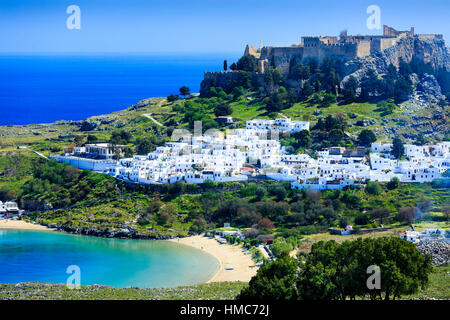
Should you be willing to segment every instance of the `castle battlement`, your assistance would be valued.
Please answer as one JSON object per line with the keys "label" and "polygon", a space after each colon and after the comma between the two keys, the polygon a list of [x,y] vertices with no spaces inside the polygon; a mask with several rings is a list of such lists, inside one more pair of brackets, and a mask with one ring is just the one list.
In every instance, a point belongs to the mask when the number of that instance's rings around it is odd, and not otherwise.
{"label": "castle battlement", "polygon": [[261,46],[257,50],[252,46],[247,45],[245,51],[244,55],[253,55],[258,61],[258,72],[264,73],[265,68],[269,62],[278,67],[284,72],[288,72],[289,68],[288,61],[302,61],[306,59],[317,59],[319,62],[327,58],[333,58],[345,60],[350,60],[357,57],[362,58],[378,52],[383,51],[395,45],[402,39],[409,37],[417,37],[422,40],[433,39],[443,39],[443,36],[439,34],[415,34],[414,27],[407,31],[399,31],[391,27],[383,25],[383,35],[347,35],[347,31],[341,32],[340,37],[334,36],[301,36],[301,44],[295,44],[289,47],[281,47]]}

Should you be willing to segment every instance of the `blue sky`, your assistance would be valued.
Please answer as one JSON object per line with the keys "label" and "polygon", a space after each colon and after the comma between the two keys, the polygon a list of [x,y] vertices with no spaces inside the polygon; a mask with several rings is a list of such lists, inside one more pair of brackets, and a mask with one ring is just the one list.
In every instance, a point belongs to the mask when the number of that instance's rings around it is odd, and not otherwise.
{"label": "blue sky", "polygon": [[[300,35],[338,35],[340,30],[347,29],[350,34],[381,34],[382,30],[368,30],[366,26],[367,15],[366,10],[369,5],[378,5],[381,9],[381,24],[386,24],[403,31],[414,25],[417,33],[442,33],[447,41],[450,41],[450,25],[448,21],[450,14],[450,2],[446,0],[397,0],[393,1],[377,0],[316,0],[312,1],[295,0],[141,0],[0,0],[0,53],[21,52],[25,53],[48,52],[186,52],[242,52],[247,43],[257,46],[261,39],[265,45],[282,46],[300,42]],[[66,29],[66,8],[73,4],[81,8],[81,30]]]}

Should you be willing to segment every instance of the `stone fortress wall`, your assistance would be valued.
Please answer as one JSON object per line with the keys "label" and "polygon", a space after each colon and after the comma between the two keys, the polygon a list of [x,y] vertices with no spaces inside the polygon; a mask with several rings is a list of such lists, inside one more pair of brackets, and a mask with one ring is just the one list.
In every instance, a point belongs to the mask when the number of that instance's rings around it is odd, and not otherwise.
{"label": "stone fortress wall", "polygon": [[281,69],[283,73],[289,72],[290,61],[302,61],[310,59],[315,59],[320,62],[327,58],[341,59],[347,61],[358,57],[363,58],[368,56],[385,50],[397,44],[397,42],[404,38],[417,36],[420,40],[433,39],[443,39],[443,36],[434,34],[426,35],[415,35],[415,31],[413,27],[408,31],[399,31],[391,27],[385,25],[383,28],[383,35],[347,35],[347,31],[342,31],[339,37],[331,36],[305,36],[301,38],[301,44],[293,45],[289,47],[273,47],[269,46],[263,47],[261,43],[257,50],[253,46],[247,45],[244,54],[254,56],[258,62],[258,72],[263,73],[268,66],[271,65]]}
{"label": "stone fortress wall", "polygon": [[[320,62],[327,58],[340,59],[346,63],[346,77],[357,72],[366,64],[368,68],[372,68],[376,59],[377,74],[383,73],[389,64],[399,67],[399,60],[410,61],[413,56],[426,63],[430,63],[434,68],[443,68],[450,71],[450,49],[445,46],[445,42],[441,34],[416,34],[413,27],[408,31],[399,31],[384,25],[383,35],[348,35],[346,31],[341,32],[339,37],[329,36],[301,37],[301,43],[285,47],[264,46],[260,44],[258,50],[247,44],[244,56],[254,56],[257,61],[257,71],[251,73],[251,82],[264,86],[264,73],[270,65],[280,69],[285,76],[296,63],[314,59]],[[211,86],[219,86],[226,88],[228,84],[239,80],[242,75],[239,71],[230,70],[223,72],[205,72],[204,79],[201,84],[200,93],[205,94]],[[363,71],[355,75],[358,79],[363,75]],[[372,58],[367,60],[368,56]]]}

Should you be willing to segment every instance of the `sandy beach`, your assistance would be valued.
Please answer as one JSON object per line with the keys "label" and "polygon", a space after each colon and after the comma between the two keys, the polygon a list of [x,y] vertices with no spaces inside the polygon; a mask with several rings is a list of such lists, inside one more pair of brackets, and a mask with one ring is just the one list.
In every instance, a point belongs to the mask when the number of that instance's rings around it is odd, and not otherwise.
{"label": "sandy beach", "polygon": [[[247,282],[256,274],[258,268],[252,259],[250,254],[244,254],[242,251],[242,246],[225,244],[221,244],[214,239],[213,239],[199,235],[184,238],[180,238],[168,240],[169,241],[186,245],[202,250],[215,257],[219,263],[219,268],[212,278],[206,282],[240,281]],[[30,230],[51,231],[55,230],[41,225],[30,223],[22,220],[0,219],[0,229],[13,229]]]}
{"label": "sandy beach", "polygon": [[[250,254],[247,255],[242,252],[242,246],[223,244],[219,244],[215,239],[211,239],[203,236],[191,236],[191,237],[172,239],[170,241],[191,246],[204,251],[214,256],[218,260],[220,265],[218,270],[216,273],[208,282],[239,281],[248,282],[256,274],[258,267],[256,267],[254,262],[251,258]],[[231,270],[226,270],[229,268],[234,268]]]}
{"label": "sandy beach", "polygon": [[32,230],[40,230],[40,231],[44,230],[48,231],[52,231],[55,229],[48,228],[44,226],[38,224],[34,224],[21,220],[1,219],[0,220],[0,229],[11,229]]}

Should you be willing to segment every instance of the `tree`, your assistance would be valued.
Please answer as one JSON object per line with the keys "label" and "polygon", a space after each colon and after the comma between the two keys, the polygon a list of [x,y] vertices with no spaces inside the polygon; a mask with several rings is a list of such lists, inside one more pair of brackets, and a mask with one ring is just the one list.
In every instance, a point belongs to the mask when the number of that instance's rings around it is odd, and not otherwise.
{"label": "tree", "polygon": [[281,111],[283,107],[282,102],[278,93],[276,92],[275,91],[267,100],[267,106],[266,108],[268,112],[277,112]]}
{"label": "tree", "polygon": [[376,141],[376,137],[372,130],[366,129],[365,129],[361,131],[358,136],[358,144],[362,146],[368,147],[369,146],[374,142]]}
{"label": "tree", "polygon": [[399,187],[400,183],[400,181],[398,177],[394,177],[386,184],[388,185],[386,185],[389,190],[393,190]]}
{"label": "tree", "polygon": [[355,224],[360,225],[365,225],[369,223],[369,216],[367,214],[360,212],[362,213],[358,213],[354,220]]}
{"label": "tree", "polygon": [[279,237],[277,237],[271,246],[271,250],[273,254],[275,257],[279,257],[285,255],[289,255],[289,254],[293,249],[293,248],[292,244],[288,243],[285,238]]}
{"label": "tree", "polygon": [[380,220],[381,225],[383,222],[383,218],[385,218],[389,217],[389,211],[385,208],[375,208],[369,212],[369,215],[372,220]]}
{"label": "tree", "polygon": [[443,206],[441,210],[443,214],[447,221],[449,221],[450,215],[450,202],[449,202]]}
{"label": "tree", "polygon": [[402,59],[400,59],[399,64],[399,75],[405,77],[405,78],[410,76],[413,72],[411,65]]}
{"label": "tree", "polygon": [[254,193],[255,197],[255,198],[257,201],[261,201],[262,198],[266,195],[266,191],[264,187],[258,186],[255,191]]}
{"label": "tree", "polygon": [[82,146],[84,143],[84,138],[86,137],[78,135],[74,138],[75,145],[78,147]]}
{"label": "tree", "polygon": [[292,73],[292,78],[296,80],[305,80],[309,79],[311,75],[310,68],[308,65],[304,65],[304,64],[300,62],[296,64]]}
{"label": "tree", "polygon": [[97,142],[98,140],[98,138],[96,136],[92,135],[88,135],[87,137],[87,141],[85,141],[89,144],[92,144]]}
{"label": "tree", "polygon": [[268,92],[273,92],[275,91],[277,86],[278,86],[282,83],[283,77],[283,76],[280,69],[271,67],[268,67],[264,74],[264,84]]}
{"label": "tree", "polygon": [[17,196],[17,192],[14,190],[10,190],[6,192],[5,197],[6,200],[14,200]]}
{"label": "tree", "polygon": [[361,84],[361,91],[360,98],[364,101],[366,101],[371,98],[375,96],[379,93],[381,86],[381,82],[378,78],[377,75],[373,69],[368,69],[366,76],[362,79]]}
{"label": "tree", "polygon": [[138,155],[146,155],[152,151],[153,151],[154,147],[153,143],[149,140],[151,139],[140,138],[136,143],[136,148],[135,150]]}
{"label": "tree", "polygon": [[236,86],[238,87],[234,87],[232,91],[233,98],[236,99],[241,96],[244,95],[245,91],[245,89],[241,86]]}
{"label": "tree", "polygon": [[262,265],[257,272],[257,273],[250,281],[248,287],[244,288],[237,297],[238,300],[247,300],[251,299],[266,300],[293,300],[297,298],[297,294],[295,284],[298,264],[296,259],[289,257],[289,255],[284,254],[271,263]]}
{"label": "tree", "polygon": [[398,80],[395,82],[394,93],[394,97],[396,102],[398,103],[407,100],[410,95],[412,94],[413,90],[411,80],[402,76],[400,76]]}
{"label": "tree", "polygon": [[311,143],[311,141],[310,134],[308,130],[302,130],[298,132],[295,132],[292,136],[293,138],[297,140],[297,141],[295,145],[296,148],[301,147],[306,148],[310,147]]}
{"label": "tree", "polygon": [[339,220],[339,227],[341,228],[345,228],[349,223],[348,218],[346,217],[341,217]]}
{"label": "tree", "polygon": [[302,92],[301,94],[303,99],[306,99],[314,93],[314,91],[309,81],[305,81],[302,88]]}
{"label": "tree", "polygon": [[185,96],[190,94],[190,90],[187,86],[183,86],[181,87],[180,87],[179,91],[182,96],[185,97]]}
{"label": "tree", "polygon": [[255,56],[247,55],[242,57],[236,63],[237,70],[240,70],[248,72],[255,72],[257,69],[257,64]]}
{"label": "tree", "polygon": [[270,193],[271,194],[276,197],[278,201],[280,201],[284,200],[287,194],[287,192],[284,186],[280,184],[276,184],[276,185],[270,187],[269,191]]}
{"label": "tree", "polygon": [[377,195],[381,194],[382,190],[381,187],[378,182],[374,181],[369,181],[366,186],[366,192],[369,194],[373,195]]}
{"label": "tree", "polygon": [[214,112],[216,116],[226,116],[232,114],[233,111],[231,106],[227,103],[221,103],[215,107]]}
{"label": "tree", "polygon": [[97,124],[94,122],[88,121],[84,120],[86,121],[83,121],[80,127],[80,131],[92,131],[96,129],[97,128]]}
{"label": "tree", "polygon": [[392,154],[396,159],[400,159],[403,156],[405,151],[403,141],[398,137],[394,138],[393,141]]}
{"label": "tree", "polygon": [[337,146],[341,145],[342,141],[343,137],[344,139],[345,133],[340,129],[333,129],[329,132],[328,139],[329,141],[332,145]]}
{"label": "tree", "polygon": [[[431,255],[422,255],[413,243],[405,241],[397,237],[383,237],[381,238],[360,238],[354,241],[345,241],[340,244],[334,241],[321,241],[313,244],[311,251],[304,262],[300,264],[301,268],[297,282],[297,289],[300,299],[311,300],[341,300],[361,298],[380,299],[390,300],[399,298],[403,295],[413,294],[428,284],[428,277],[432,270]],[[369,276],[367,272],[369,266],[377,266],[380,271],[380,289],[370,288],[366,285]]]}
{"label": "tree", "polygon": [[392,114],[396,107],[395,103],[382,100],[377,105],[377,106],[383,113],[383,115],[387,115]]}
{"label": "tree", "polygon": [[179,96],[177,95],[171,94],[168,96],[167,97],[168,102],[173,102],[177,100],[178,100]]}
{"label": "tree", "polygon": [[248,227],[249,226],[253,226],[258,223],[261,219],[261,215],[252,211],[248,208],[244,207],[239,209],[238,210],[237,216],[235,220],[235,223]]}
{"label": "tree", "polygon": [[406,222],[410,224],[414,222],[415,215],[416,211],[416,208],[412,206],[406,206],[408,207],[404,207],[400,208],[398,215],[398,219],[401,221]]}
{"label": "tree", "polygon": [[273,230],[275,227],[273,223],[270,219],[266,218],[262,218],[262,219],[258,221],[258,225],[259,229],[267,231]]}
{"label": "tree", "polygon": [[124,144],[128,143],[131,139],[132,137],[131,133],[124,129],[123,129],[119,131],[117,130],[112,132],[110,139],[110,143],[113,145],[117,145]]}
{"label": "tree", "polygon": [[345,103],[350,103],[355,102],[357,93],[358,83],[357,79],[353,76],[350,76],[346,83],[345,81],[344,87],[342,91],[343,98]]}
{"label": "tree", "polygon": [[64,179],[64,181],[69,182],[73,181],[78,175],[79,171],[79,169],[75,167],[71,166],[67,166],[69,167],[64,168],[62,175]]}
{"label": "tree", "polygon": [[125,158],[129,158],[133,157],[134,154],[132,148],[130,147],[126,147],[123,149],[123,153]]}
{"label": "tree", "polygon": [[228,65],[227,60],[224,60],[223,65],[224,72],[225,71],[227,71],[228,67]]}
{"label": "tree", "polygon": [[325,108],[328,108],[331,104],[336,102],[336,97],[334,94],[328,93],[324,93],[321,97],[321,106]]}
{"label": "tree", "polygon": [[158,214],[158,222],[162,225],[170,226],[171,225],[175,222],[175,218],[176,208],[174,204],[169,203],[160,207]]}

